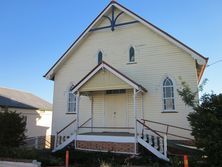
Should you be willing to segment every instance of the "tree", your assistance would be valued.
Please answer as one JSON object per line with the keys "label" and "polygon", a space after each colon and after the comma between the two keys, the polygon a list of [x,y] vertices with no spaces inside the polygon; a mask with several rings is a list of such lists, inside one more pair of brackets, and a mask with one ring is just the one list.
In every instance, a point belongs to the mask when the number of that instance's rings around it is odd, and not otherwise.
{"label": "tree", "polygon": [[9,111],[3,111],[5,112],[0,112],[0,128],[1,126],[0,133],[0,146],[13,147],[17,147],[21,145],[26,137],[25,135],[26,127],[26,122],[25,117],[18,113]]}
{"label": "tree", "polygon": [[196,145],[199,148],[203,149],[204,153],[207,157],[207,161],[209,166],[222,166],[222,110],[222,94],[217,95],[212,93],[213,94],[206,94],[201,97],[201,102],[200,104],[195,101],[196,92],[192,92],[190,89],[188,84],[182,84],[182,89],[178,90],[179,95],[181,96],[186,105],[193,107],[194,111],[195,112],[191,112],[188,116],[188,120],[190,124],[192,129],[192,133],[190,133],[194,136]]}

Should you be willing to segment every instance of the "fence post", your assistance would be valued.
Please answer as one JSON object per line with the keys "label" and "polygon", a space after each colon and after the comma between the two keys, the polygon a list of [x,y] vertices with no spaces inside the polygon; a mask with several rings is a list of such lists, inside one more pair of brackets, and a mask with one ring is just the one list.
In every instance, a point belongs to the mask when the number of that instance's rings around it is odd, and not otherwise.
{"label": "fence post", "polygon": [[35,139],[35,149],[38,149],[38,136],[36,136]]}
{"label": "fence post", "polygon": [[69,152],[70,151],[66,150],[66,155],[65,166],[68,167],[69,167]]}

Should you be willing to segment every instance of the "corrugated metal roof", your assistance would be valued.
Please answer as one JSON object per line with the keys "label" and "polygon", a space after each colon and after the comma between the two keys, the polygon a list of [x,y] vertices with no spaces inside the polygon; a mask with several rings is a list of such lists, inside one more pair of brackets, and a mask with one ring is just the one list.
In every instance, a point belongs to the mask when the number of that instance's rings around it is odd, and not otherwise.
{"label": "corrugated metal roof", "polygon": [[4,106],[11,107],[29,109],[34,109],[47,110],[51,111],[52,109],[52,104],[30,93],[17,90],[6,88],[0,88],[0,106]]}

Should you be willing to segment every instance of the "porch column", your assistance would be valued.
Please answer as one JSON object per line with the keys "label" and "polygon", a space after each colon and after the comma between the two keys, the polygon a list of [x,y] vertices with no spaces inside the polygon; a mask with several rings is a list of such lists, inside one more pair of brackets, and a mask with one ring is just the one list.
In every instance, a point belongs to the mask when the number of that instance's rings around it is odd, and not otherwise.
{"label": "porch column", "polygon": [[136,155],[137,151],[137,107],[136,98],[137,92],[135,88],[134,89],[133,95],[134,109],[134,113],[135,123],[134,128],[135,132],[134,137],[135,135],[135,141],[134,152]]}
{"label": "porch column", "polygon": [[78,134],[79,124],[79,106],[80,96],[79,92],[77,92],[76,97],[76,106],[77,120],[77,132]]}
{"label": "porch column", "polygon": [[93,132],[93,104],[94,100],[92,95],[90,99],[91,99],[91,109],[90,107],[91,111],[91,132]]}
{"label": "porch column", "polygon": [[77,92],[76,95],[76,119],[75,134],[75,148],[77,148],[77,138],[79,126],[79,95],[80,97],[79,92]]}
{"label": "porch column", "polygon": [[141,93],[142,99],[142,119],[144,119],[144,95],[145,94]]}

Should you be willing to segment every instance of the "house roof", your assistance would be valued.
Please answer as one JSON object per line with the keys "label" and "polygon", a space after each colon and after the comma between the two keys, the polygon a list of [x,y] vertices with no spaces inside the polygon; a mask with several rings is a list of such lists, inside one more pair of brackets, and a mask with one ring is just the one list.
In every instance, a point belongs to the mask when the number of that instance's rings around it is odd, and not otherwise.
{"label": "house roof", "polygon": [[19,108],[28,109],[36,109],[52,111],[52,104],[30,93],[25,92],[17,90],[6,88],[0,88],[0,106],[5,107]]}
{"label": "house roof", "polygon": [[106,69],[107,70],[117,77],[124,81],[128,84],[134,88],[138,90],[140,90],[144,92],[147,92],[147,90],[142,86],[136,82],[120,72],[116,69],[107,63],[103,61],[94,68],[82,79],[73,87],[72,91],[75,92],[79,90],[82,86],[100,70],[102,69]]}
{"label": "house roof", "polygon": [[93,21],[83,32],[74,42],[68,49],[58,60],[49,70],[44,76],[46,78],[52,80],[54,80],[54,78],[56,71],[63,63],[69,56],[70,51],[76,47],[77,47],[81,40],[85,38],[89,33],[94,33],[89,31],[96,25],[96,24],[101,18],[103,16],[110,10],[112,6],[114,6],[125,13],[149,28],[160,35],[161,36],[177,46],[192,56],[201,66],[200,74],[199,74],[198,78],[199,82],[201,78],[205,68],[208,61],[208,58],[205,57],[183,43],[164,31],[159,28],[133,12],[115,1],[111,1],[105,8]]}

